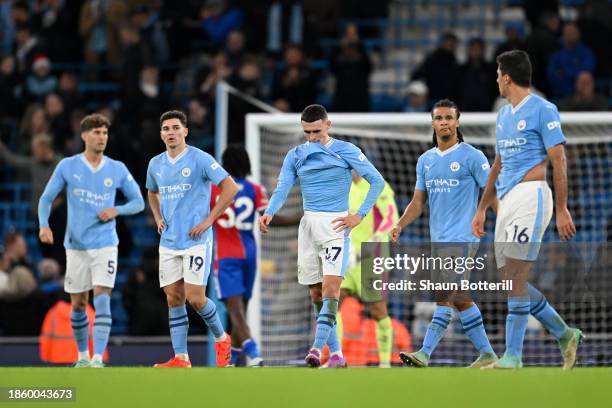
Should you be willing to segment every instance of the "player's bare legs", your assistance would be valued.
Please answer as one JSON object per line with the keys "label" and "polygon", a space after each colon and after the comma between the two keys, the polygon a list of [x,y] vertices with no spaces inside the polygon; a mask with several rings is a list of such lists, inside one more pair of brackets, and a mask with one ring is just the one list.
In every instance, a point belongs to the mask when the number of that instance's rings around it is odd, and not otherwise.
{"label": "player's bare legs", "polygon": [[178,307],[185,305],[186,298],[184,284],[183,279],[178,281],[164,287],[163,286],[163,290],[166,295],[167,302],[169,307],[173,308]]}
{"label": "player's bare legs", "polygon": [[250,331],[246,321],[246,308],[243,296],[239,295],[230,297],[224,300],[227,310],[232,329],[232,346],[238,348],[242,347],[242,342],[251,337]]}
{"label": "player's bare legs", "polygon": [[201,309],[207,303],[208,299],[205,294],[206,286],[192,285],[194,284],[184,283],[185,296],[188,303],[196,310]]}
{"label": "player's bare legs", "polygon": [[85,311],[89,300],[89,292],[83,292],[81,293],[71,293],[70,296],[71,300],[72,310],[79,311]]}
{"label": "player's bare legs", "polygon": [[263,366],[264,362],[257,348],[257,343],[251,337],[251,333],[247,321],[247,314],[248,300],[241,295],[235,295],[227,298],[223,300],[226,306],[227,311],[232,328],[231,335],[231,344],[232,362],[230,363],[235,365],[241,354],[245,353],[246,362],[246,366],[254,368]]}

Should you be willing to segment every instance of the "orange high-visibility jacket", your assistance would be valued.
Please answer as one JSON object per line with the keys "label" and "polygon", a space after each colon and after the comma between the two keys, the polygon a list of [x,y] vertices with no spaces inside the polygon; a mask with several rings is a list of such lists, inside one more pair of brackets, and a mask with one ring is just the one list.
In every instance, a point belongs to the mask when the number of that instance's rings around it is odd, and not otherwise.
{"label": "orange high-visibility jacket", "polygon": [[[376,334],[376,322],[372,319],[367,319],[363,318],[363,312],[364,306],[356,299],[352,297],[346,297],[343,302],[340,309],[342,316],[343,332],[342,351],[349,365],[356,365],[379,364],[379,359]],[[396,319],[392,319],[393,335],[394,337],[391,363],[401,363],[399,356],[400,351],[413,352],[411,336],[405,325]]]}

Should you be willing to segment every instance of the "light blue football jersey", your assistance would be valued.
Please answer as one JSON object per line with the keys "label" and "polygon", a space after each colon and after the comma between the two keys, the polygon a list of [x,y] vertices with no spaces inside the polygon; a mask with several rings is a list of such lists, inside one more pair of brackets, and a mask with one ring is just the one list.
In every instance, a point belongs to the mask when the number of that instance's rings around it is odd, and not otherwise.
{"label": "light blue football jersey", "polygon": [[[115,207],[120,215],[128,215],[138,213],[144,209],[144,202],[138,185],[123,163],[104,156],[99,166],[94,169],[82,153],[59,161],[40,199],[38,209],[39,227],[48,227],[52,202],[61,191],[66,188],[68,214],[64,245],[68,249],[85,250],[102,248],[118,245],[118,239],[115,220],[102,222],[97,215],[103,209]],[[116,189],[120,189],[128,201],[125,205],[115,206]]]}
{"label": "light blue football jersey", "polygon": [[566,141],[561,128],[559,113],[555,105],[536,95],[530,94],[513,109],[511,105],[505,105],[498,113],[496,124],[496,152],[501,158],[501,171],[496,182],[497,195],[500,199],[525,177],[528,171],[543,161],[547,159],[547,149],[559,144],[564,144]]}
{"label": "light blue football jersey", "polygon": [[303,199],[303,207],[305,211],[322,212],[341,212],[348,211],[349,205],[349,194],[352,182],[351,170],[353,169],[370,183],[370,189],[362,205],[357,213],[364,216],[371,210],[381,192],[384,187],[384,179],[361,151],[351,143],[331,138],[329,142],[325,145],[315,142],[306,142],[290,150],[285,157],[277,185],[265,213],[273,215],[281,208],[297,178],[299,178]]}
{"label": "light blue football jersey", "polygon": [[488,160],[481,151],[466,143],[459,143],[442,152],[436,147],[425,152],[418,159],[416,169],[417,174],[416,189],[427,192],[430,212],[429,218],[431,242],[479,242],[478,238],[471,233],[471,222],[477,208],[480,189],[486,185],[490,167]]}
{"label": "light blue football jersey", "polygon": [[192,239],[189,235],[189,231],[207,218],[210,212],[210,205],[211,183],[219,184],[229,175],[215,160],[212,156],[192,146],[187,146],[183,152],[173,159],[165,151],[150,160],[148,168],[146,186],[149,191],[159,193],[161,212],[166,227],[161,236],[160,247],[177,250],[185,249],[204,243],[212,238],[213,232],[211,227],[197,240]]}

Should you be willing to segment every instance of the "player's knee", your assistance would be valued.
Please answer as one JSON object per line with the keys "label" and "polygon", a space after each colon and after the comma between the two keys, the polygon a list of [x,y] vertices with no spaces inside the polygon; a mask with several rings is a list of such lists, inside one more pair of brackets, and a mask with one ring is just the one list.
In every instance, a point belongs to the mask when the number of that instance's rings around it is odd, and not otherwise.
{"label": "player's knee", "polygon": [[454,307],[460,312],[468,309],[474,305],[474,303],[472,302],[454,302]]}
{"label": "player's knee", "polygon": [[318,293],[314,293],[316,294],[311,293],[311,302],[315,304],[321,303],[323,301],[323,297],[321,293],[320,292]]}
{"label": "player's knee", "polygon": [[72,309],[75,311],[85,311],[87,307],[88,301],[88,295],[86,292],[85,294],[81,294],[71,295],[71,301]]}
{"label": "player's knee", "polygon": [[201,310],[206,304],[208,300],[205,296],[192,295],[187,297],[187,302],[196,310]]}
{"label": "player's knee", "polygon": [[169,307],[179,307],[185,304],[185,299],[184,295],[174,292],[172,292],[168,293],[167,291],[166,296],[167,302]]}
{"label": "player's knee", "polygon": [[340,290],[339,285],[331,285],[326,287],[322,290],[323,299],[324,298],[334,298],[338,299],[340,295]]}
{"label": "player's knee", "polygon": [[73,300],[72,303],[72,309],[77,312],[79,312],[86,311],[87,303],[87,301],[83,300]]}

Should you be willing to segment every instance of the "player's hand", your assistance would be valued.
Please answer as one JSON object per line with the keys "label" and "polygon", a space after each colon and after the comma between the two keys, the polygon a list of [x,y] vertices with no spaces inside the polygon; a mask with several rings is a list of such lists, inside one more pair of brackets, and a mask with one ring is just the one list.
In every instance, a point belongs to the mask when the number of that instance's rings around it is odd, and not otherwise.
{"label": "player's hand", "polygon": [[157,230],[158,234],[162,234],[166,227],[164,220],[161,217],[159,220],[155,220],[157,226]]}
{"label": "player's hand", "polygon": [[39,238],[41,241],[43,243],[51,245],[55,242],[54,241],[52,230],[48,227],[41,227],[39,231]]}
{"label": "player's hand", "polygon": [[397,243],[401,233],[401,228],[399,225],[395,225],[390,231],[388,234],[389,237],[392,242]]}
{"label": "player's hand", "polygon": [[117,217],[118,213],[117,209],[115,208],[106,208],[97,213],[98,217],[104,222],[107,222]]}
{"label": "player's hand", "polygon": [[569,211],[566,207],[562,209],[557,209],[556,214],[556,224],[559,235],[562,240],[569,240],[576,234],[576,229]]}
{"label": "player's hand", "polygon": [[332,224],[334,224],[334,228],[335,232],[345,231],[345,236],[348,236],[353,228],[357,226],[361,221],[363,217],[358,214],[349,214],[349,215],[332,220]]}
{"label": "player's hand", "polygon": [[472,231],[473,235],[479,238],[481,238],[486,235],[485,234],[484,226],[486,218],[486,214],[484,211],[478,210],[477,211],[472,221]]}
{"label": "player's hand", "polygon": [[269,225],[273,218],[273,216],[268,214],[263,214],[258,220],[259,228],[260,232],[266,234],[269,230]]}
{"label": "player's hand", "polygon": [[192,239],[197,240],[199,240],[204,232],[210,228],[212,224],[210,221],[206,220],[198,224],[190,230],[189,235]]}

